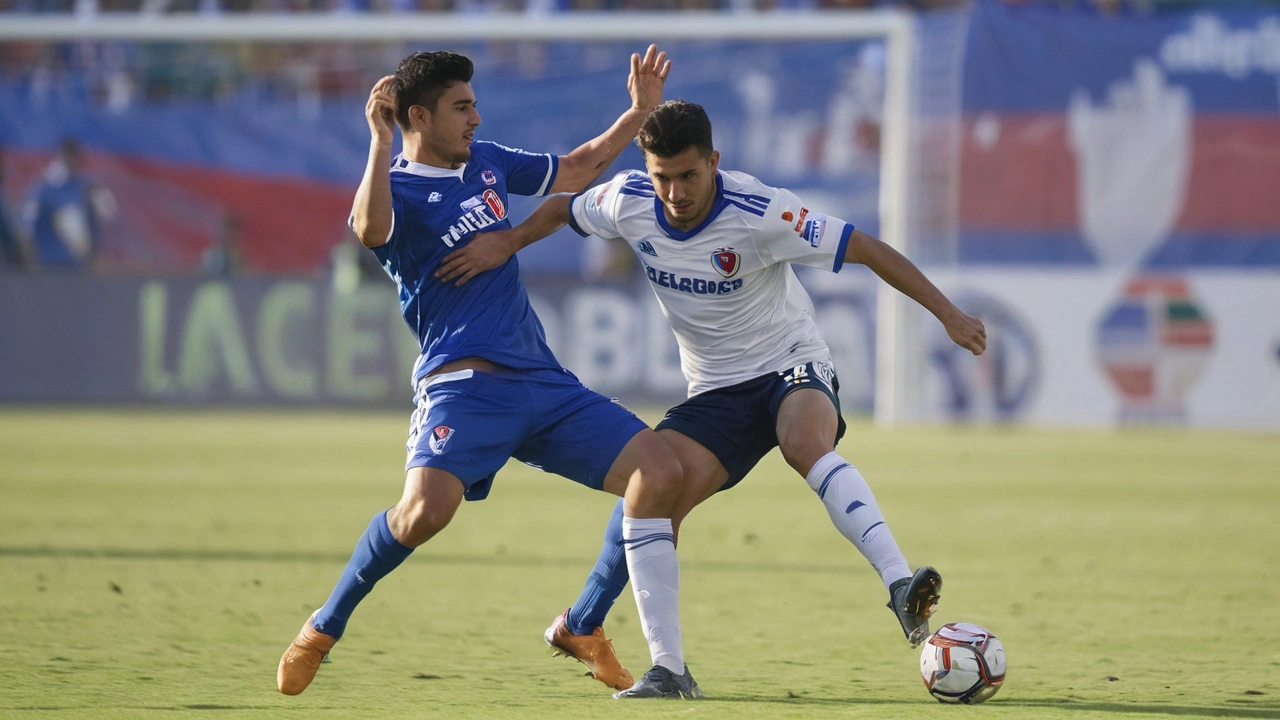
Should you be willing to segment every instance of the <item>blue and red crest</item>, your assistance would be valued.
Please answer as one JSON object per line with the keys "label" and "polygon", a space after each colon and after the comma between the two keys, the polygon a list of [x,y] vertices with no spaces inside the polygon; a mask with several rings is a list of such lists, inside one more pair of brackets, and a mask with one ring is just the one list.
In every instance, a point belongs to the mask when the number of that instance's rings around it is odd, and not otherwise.
{"label": "blue and red crest", "polygon": [[492,185],[496,184],[497,180],[496,175],[490,170],[484,170],[481,174],[483,182],[487,185]]}
{"label": "blue and red crest", "polygon": [[736,274],[740,267],[740,254],[730,248],[720,248],[712,253],[711,258],[712,265],[717,272],[725,278],[729,278]]}

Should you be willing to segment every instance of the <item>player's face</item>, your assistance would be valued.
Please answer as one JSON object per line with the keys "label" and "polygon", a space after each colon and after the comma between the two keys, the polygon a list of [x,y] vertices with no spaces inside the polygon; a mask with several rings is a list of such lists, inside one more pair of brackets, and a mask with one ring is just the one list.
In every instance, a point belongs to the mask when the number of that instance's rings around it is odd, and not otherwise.
{"label": "player's face", "polygon": [[703,157],[696,147],[691,146],[679,154],[668,159],[645,152],[646,165],[655,190],[664,207],[664,213],[668,222],[677,229],[686,230],[695,226],[707,216],[714,200],[719,153],[713,150],[707,157]]}
{"label": "player's face", "polygon": [[423,145],[427,163],[443,167],[456,168],[468,160],[476,128],[482,123],[476,107],[476,99],[470,83],[454,82],[439,99],[434,112],[424,113]]}

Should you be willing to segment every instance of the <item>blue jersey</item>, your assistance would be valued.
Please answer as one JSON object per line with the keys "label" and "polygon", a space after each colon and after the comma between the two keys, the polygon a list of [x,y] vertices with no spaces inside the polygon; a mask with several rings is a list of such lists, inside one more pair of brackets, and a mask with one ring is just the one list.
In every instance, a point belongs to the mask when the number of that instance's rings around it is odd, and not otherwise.
{"label": "blue jersey", "polygon": [[559,159],[554,155],[529,153],[488,142],[474,142],[469,161],[457,170],[419,164],[398,156],[392,162],[391,177],[393,225],[388,242],[372,250],[398,286],[403,317],[418,338],[421,354],[414,369],[415,380],[451,361],[467,357],[478,357],[516,369],[561,368],[546,342],[544,329],[531,307],[514,255],[500,267],[477,275],[460,288],[432,276],[445,255],[469,242],[476,232],[511,228],[507,215],[507,194],[544,196],[555,180]]}

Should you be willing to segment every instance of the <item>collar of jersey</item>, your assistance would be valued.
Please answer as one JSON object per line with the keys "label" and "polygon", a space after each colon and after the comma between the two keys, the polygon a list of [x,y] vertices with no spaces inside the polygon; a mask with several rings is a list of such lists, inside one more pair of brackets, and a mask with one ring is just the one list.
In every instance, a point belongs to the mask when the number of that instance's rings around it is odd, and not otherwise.
{"label": "collar of jersey", "polygon": [[433,178],[448,178],[455,177],[461,181],[466,168],[466,163],[455,169],[443,168],[419,163],[409,160],[401,155],[397,155],[392,164],[392,172],[403,172],[419,176]]}
{"label": "collar of jersey", "polygon": [[682,231],[670,225],[666,219],[662,201],[655,193],[655,207],[656,219],[659,226],[666,235],[675,240],[684,241],[696,235],[711,223],[721,212],[726,207],[727,203],[723,194],[723,183],[721,174],[717,170],[715,195],[711,209],[705,218],[696,226],[688,230]]}

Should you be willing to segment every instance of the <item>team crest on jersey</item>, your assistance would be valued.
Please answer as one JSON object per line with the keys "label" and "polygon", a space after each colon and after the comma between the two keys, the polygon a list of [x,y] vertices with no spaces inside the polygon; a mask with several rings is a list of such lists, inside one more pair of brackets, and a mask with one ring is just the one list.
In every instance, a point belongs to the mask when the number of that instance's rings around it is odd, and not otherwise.
{"label": "team crest on jersey", "polygon": [[731,278],[737,273],[740,267],[740,255],[731,248],[718,248],[711,255],[711,262],[713,267],[719,274],[725,278]]}
{"label": "team crest on jersey", "polygon": [[497,180],[496,175],[490,170],[484,170],[481,174],[482,179],[486,185],[492,185],[496,184]]}
{"label": "team crest on jersey", "polygon": [[646,240],[642,240],[636,244],[637,249],[642,253],[655,257],[659,256],[658,255],[650,242]]}
{"label": "team crest on jersey", "polygon": [[437,192],[431,192],[428,197],[427,202],[430,203],[437,203],[441,201],[442,197],[441,193]]}
{"label": "team crest on jersey", "polygon": [[429,440],[429,444],[432,451],[437,455],[443,452],[446,444],[455,433],[454,429],[444,425],[438,425],[432,430],[432,434]]}

